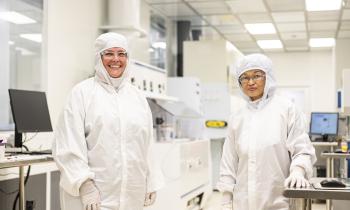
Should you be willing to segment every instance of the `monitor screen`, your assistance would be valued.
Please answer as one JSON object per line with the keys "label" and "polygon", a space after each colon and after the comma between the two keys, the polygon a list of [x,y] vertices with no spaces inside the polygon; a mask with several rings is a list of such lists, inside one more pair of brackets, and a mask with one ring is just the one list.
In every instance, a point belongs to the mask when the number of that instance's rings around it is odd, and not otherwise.
{"label": "monitor screen", "polygon": [[19,136],[15,136],[15,146],[21,146],[21,142],[22,133],[27,132],[47,132],[52,131],[52,129],[48,107],[45,92],[32,91],[22,90],[9,89],[10,101],[13,119],[15,124],[15,134]]}
{"label": "monitor screen", "polygon": [[310,134],[323,135],[337,135],[338,131],[338,120],[339,114],[337,113],[332,113],[316,112],[312,112],[311,115]]}

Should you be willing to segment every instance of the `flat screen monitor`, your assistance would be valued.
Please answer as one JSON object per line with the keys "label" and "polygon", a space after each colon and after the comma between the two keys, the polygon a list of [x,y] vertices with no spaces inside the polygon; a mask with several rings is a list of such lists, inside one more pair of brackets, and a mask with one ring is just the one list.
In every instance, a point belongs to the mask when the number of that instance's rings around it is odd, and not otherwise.
{"label": "flat screen monitor", "polygon": [[33,91],[23,90],[9,89],[10,102],[12,113],[13,118],[15,125],[15,147],[22,147],[22,133],[29,132],[48,132],[52,131],[52,129],[50,117],[45,92]]}
{"label": "flat screen monitor", "polygon": [[312,112],[311,114],[310,133],[310,134],[315,135],[321,135],[324,137],[324,141],[328,136],[329,135],[337,135],[338,133],[338,122],[339,114],[337,113],[317,112]]}

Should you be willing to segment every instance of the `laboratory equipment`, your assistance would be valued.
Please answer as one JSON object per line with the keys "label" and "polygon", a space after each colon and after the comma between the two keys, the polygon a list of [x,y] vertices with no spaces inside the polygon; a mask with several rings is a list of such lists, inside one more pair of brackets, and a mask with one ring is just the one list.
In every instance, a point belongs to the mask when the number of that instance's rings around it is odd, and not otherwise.
{"label": "laboratory equipment", "polygon": [[29,132],[48,132],[52,131],[52,127],[47,103],[45,92],[33,91],[23,90],[9,89],[10,102],[11,106],[12,114],[15,125],[15,147],[22,147],[22,133]]}
{"label": "laboratory equipment", "polygon": [[327,141],[329,135],[334,136],[338,135],[338,125],[339,113],[325,112],[313,112],[311,113],[310,134],[313,135],[321,135],[323,141]]}

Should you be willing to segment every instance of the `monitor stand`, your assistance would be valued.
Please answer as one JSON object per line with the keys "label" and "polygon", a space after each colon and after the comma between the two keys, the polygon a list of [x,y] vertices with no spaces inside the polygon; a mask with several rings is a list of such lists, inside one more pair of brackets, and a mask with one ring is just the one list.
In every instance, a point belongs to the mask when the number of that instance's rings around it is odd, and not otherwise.
{"label": "monitor stand", "polygon": [[324,136],[323,134],[321,138],[315,138],[315,141],[318,142],[328,142],[329,140],[329,136],[326,134],[324,134]]}

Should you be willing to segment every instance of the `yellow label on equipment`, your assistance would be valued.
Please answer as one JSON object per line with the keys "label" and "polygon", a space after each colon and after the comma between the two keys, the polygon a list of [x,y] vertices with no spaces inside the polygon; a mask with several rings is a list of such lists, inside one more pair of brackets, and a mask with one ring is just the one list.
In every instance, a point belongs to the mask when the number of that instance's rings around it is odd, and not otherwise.
{"label": "yellow label on equipment", "polygon": [[205,122],[206,127],[211,128],[223,128],[227,126],[227,122],[225,121],[211,120],[209,120]]}

